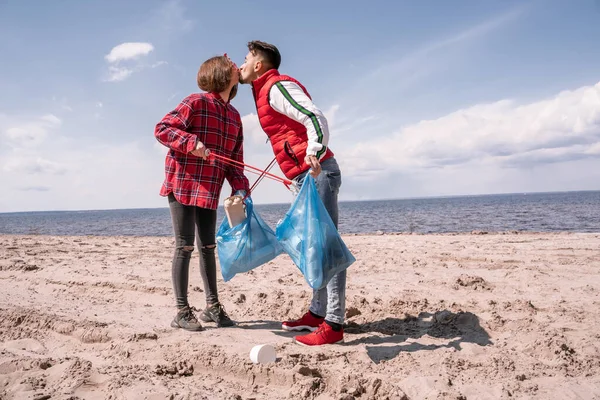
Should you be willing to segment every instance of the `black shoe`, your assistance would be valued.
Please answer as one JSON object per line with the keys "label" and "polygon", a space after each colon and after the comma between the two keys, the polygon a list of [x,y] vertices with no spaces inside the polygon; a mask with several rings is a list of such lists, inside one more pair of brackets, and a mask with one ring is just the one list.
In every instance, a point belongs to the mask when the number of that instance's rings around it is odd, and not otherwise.
{"label": "black shoe", "polygon": [[228,327],[236,325],[230,318],[226,312],[224,308],[220,303],[216,303],[211,306],[207,307],[200,315],[200,319],[204,322],[215,322],[218,327]]}
{"label": "black shoe", "polygon": [[180,309],[174,319],[171,323],[171,327],[176,328],[181,328],[190,331],[202,331],[203,327],[197,319],[193,312],[192,308],[188,307]]}

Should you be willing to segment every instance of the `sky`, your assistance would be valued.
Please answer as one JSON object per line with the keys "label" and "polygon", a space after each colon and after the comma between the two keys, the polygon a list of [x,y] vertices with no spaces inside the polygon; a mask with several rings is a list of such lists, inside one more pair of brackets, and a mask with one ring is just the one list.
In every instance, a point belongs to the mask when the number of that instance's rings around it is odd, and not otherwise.
{"label": "sky", "polygon": [[[241,66],[250,40],[263,40],[277,45],[282,55],[281,71],[301,81],[330,121],[330,145],[342,169],[341,201],[480,194],[600,189],[600,0],[476,1],[304,1],[301,8],[295,2],[172,0],[37,1],[0,0],[0,212],[167,207],[167,200],[158,194],[164,177],[165,148],[154,139],[154,126],[186,96],[197,91],[196,73],[203,60],[226,53]],[[232,103],[240,112],[244,125],[246,163],[264,168],[274,156],[257,119],[250,88],[244,84]],[[292,194],[280,183],[264,180],[252,195],[256,204],[292,202]],[[225,183],[222,198],[231,192]]]}

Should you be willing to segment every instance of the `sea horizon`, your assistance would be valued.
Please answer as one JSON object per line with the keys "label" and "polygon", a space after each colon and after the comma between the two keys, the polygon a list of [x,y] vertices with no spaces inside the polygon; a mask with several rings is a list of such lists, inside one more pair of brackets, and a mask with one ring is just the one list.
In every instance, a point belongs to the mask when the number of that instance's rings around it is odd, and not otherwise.
{"label": "sea horizon", "polygon": [[[521,196],[532,195],[589,193],[600,192],[600,189],[586,189],[584,190],[554,191],[513,192],[494,193],[472,194],[442,195],[401,197],[355,200],[339,200],[338,204],[348,204],[352,203],[390,201],[417,200],[440,199],[465,198],[476,197],[503,196]],[[169,209],[168,205],[161,207],[139,207],[117,208],[101,208],[79,209],[55,209],[43,210],[21,211],[0,211],[0,214],[17,214],[40,213],[65,212],[91,212],[114,211],[156,210]],[[291,204],[291,201],[287,202],[261,203],[254,203],[255,206],[278,206]],[[223,209],[223,205],[219,205],[219,209]]]}

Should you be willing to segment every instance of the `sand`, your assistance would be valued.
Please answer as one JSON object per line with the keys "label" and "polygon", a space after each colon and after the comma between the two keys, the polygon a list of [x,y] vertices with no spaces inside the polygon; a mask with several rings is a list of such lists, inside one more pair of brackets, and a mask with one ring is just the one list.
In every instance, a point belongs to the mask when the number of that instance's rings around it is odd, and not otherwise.
{"label": "sand", "polygon": [[[294,334],[280,331],[280,320],[301,315],[309,307],[309,288],[287,255],[226,283],[219,281],[220,299],[238,326],[224,329],[205,323],[206,331],[194,333],[169,328],[175,312],[170,276],[172,238],[13,236],[0,236],[0,399],[469,399],[600,399],[600,234],[554,234],[474,232],[470,234],[344,236],[357,261],[348,271],[346,344],[314,348],[301,347],[291,341]],[[274,344],[278,358],[274,364],[252,365],[248,355],[254,344]],[[196,251],[190,281],[190,304],[205,307]]]}

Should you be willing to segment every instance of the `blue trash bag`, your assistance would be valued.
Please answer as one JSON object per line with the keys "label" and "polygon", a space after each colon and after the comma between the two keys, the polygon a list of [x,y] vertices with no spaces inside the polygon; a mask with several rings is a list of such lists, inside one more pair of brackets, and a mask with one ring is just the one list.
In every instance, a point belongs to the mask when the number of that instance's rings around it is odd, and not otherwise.
{"label": "blue trash bag", "polygon": [[246,219],[240,224],[231,229],[226,216],[221,224],[217,233],[217,248],[222,276],[226,282],[233,278],[237,273],[247,272],[270,261],[284,251],[278,242],[273,231],[254,210],[252,201],[249,196],[245,201],[246,209]]}
{"label": "blue trash bag", "polygon": [[356,261],[339,234],[318,193],[313,176],[307,175],[299,193],[290,209],[276,227],[276,236],[284,251],[288,254],[304,276],[307,283],[314,289],[320,289],[326,286],[332,277],[347,268]]}

